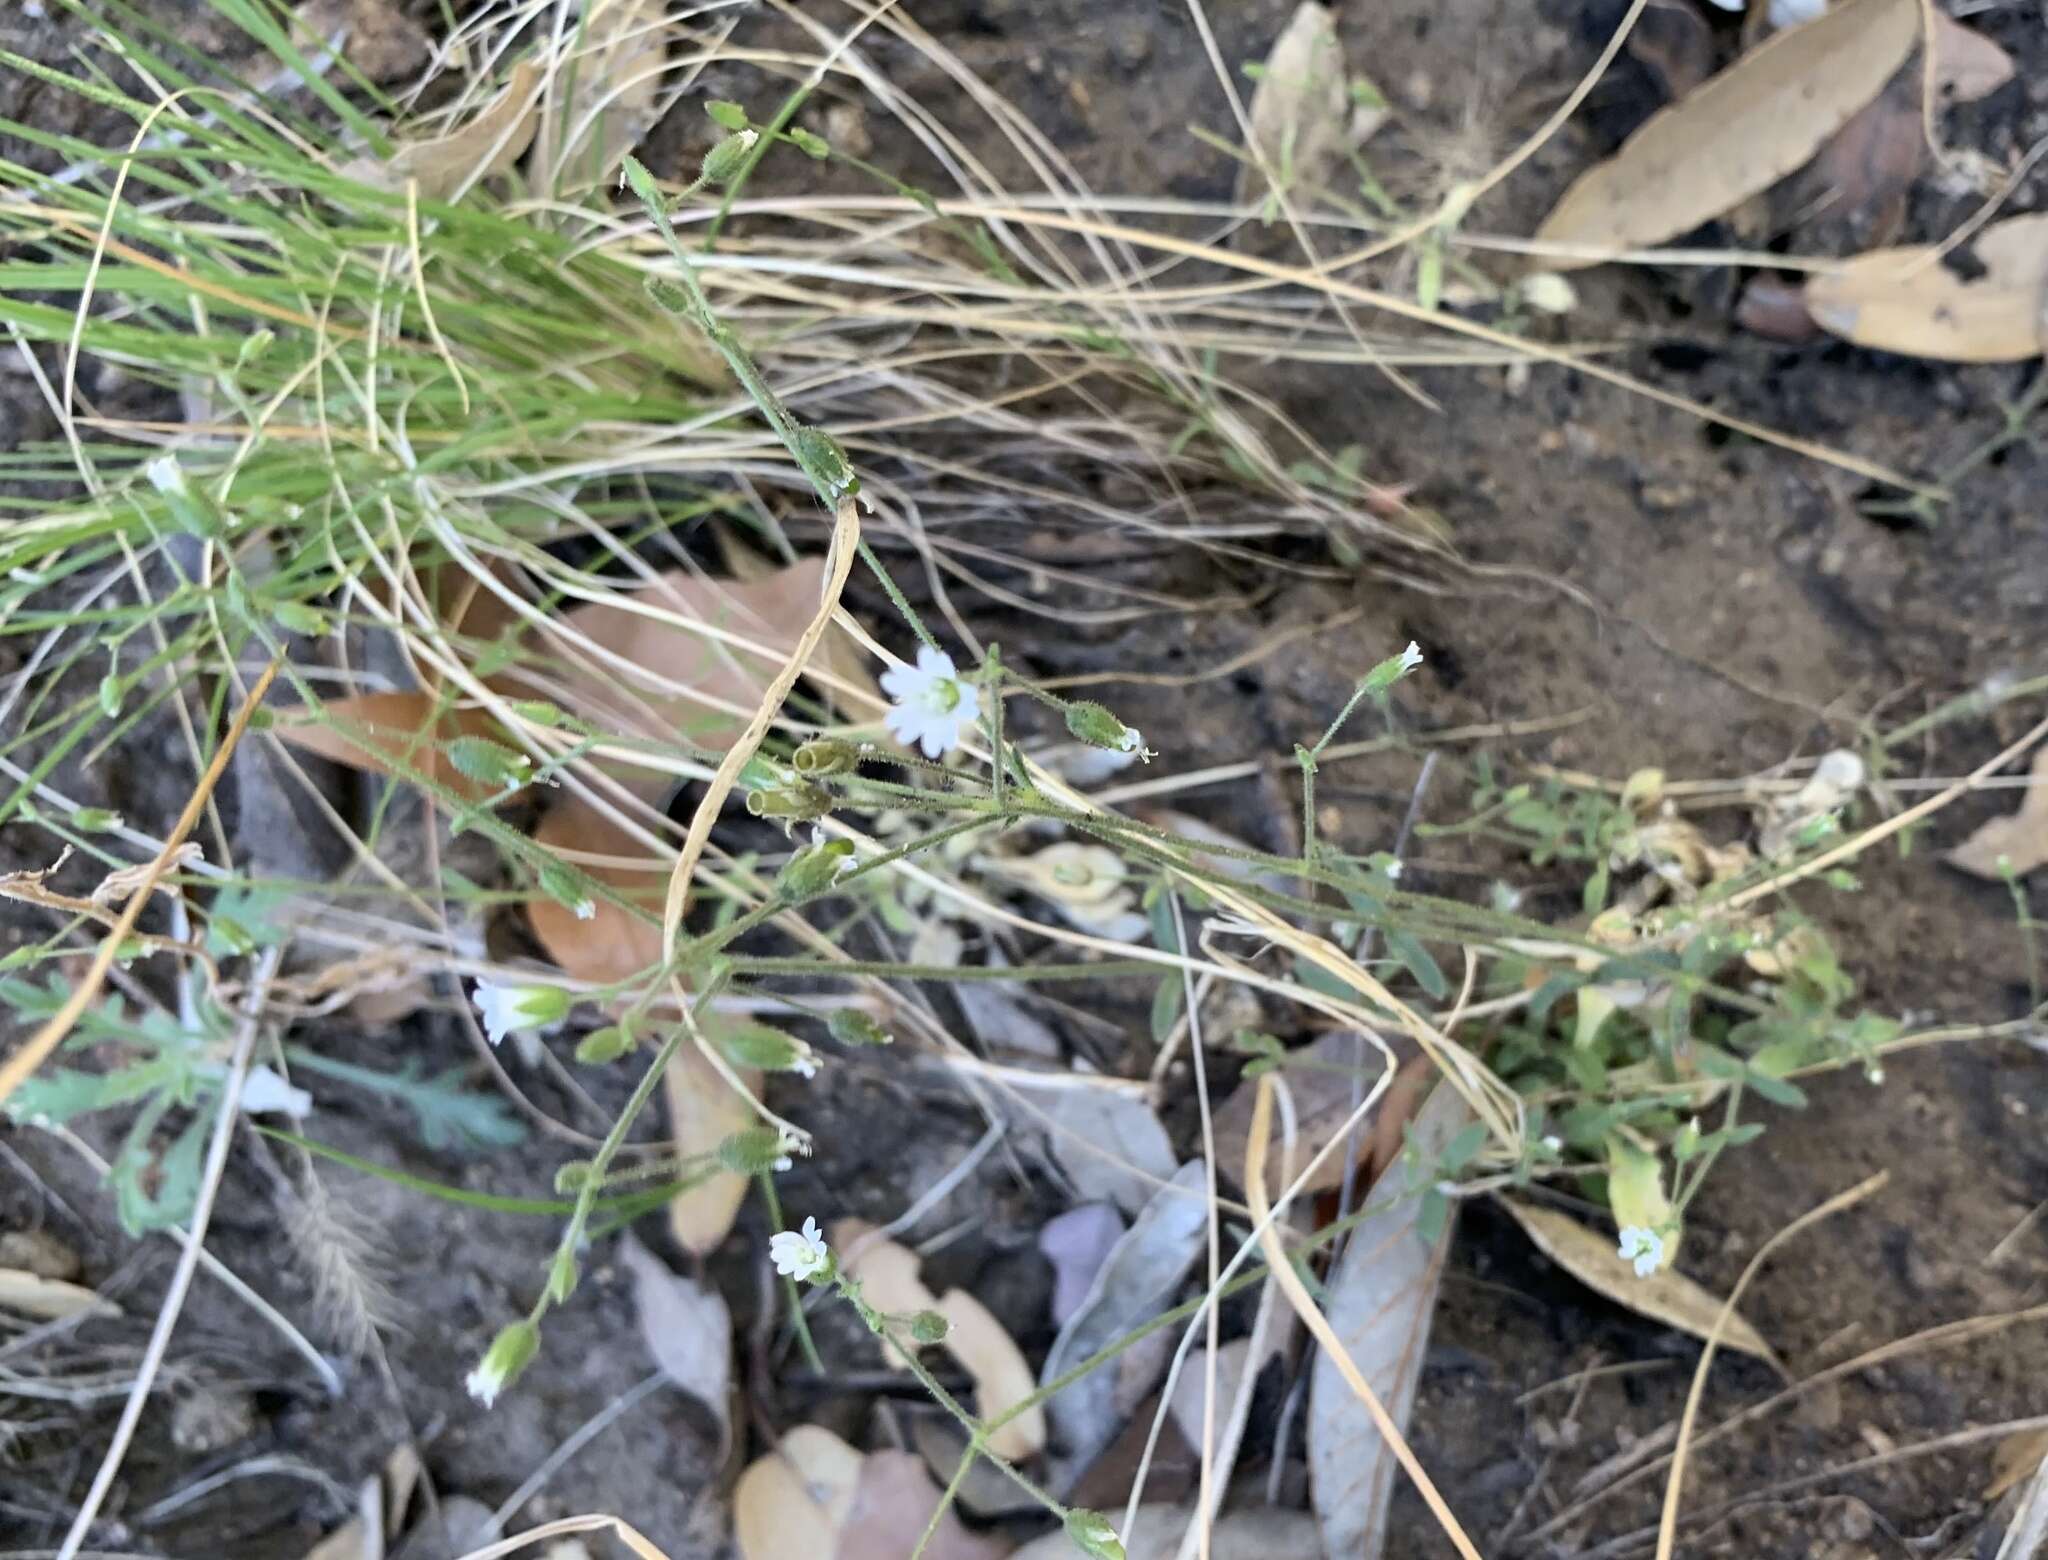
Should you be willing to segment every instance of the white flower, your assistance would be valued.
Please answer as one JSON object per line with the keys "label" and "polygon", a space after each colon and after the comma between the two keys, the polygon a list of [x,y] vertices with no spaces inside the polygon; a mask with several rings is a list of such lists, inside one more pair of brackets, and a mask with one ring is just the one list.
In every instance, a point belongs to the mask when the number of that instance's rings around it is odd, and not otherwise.
{"label": "white flower", "polygon": [[819,1068],[815,1054],[806,1048],[798,1051],[790,1065],[790,1070],[807,1080],[815,1077]]}
{"label": "white flower", "polygon": [[520,1321],[508,1325],[499,1332],[478,1364],[466,1378],[465,1385],[468,1393],[486,1408],[491,1407],[504,1387],[517,1378],[538,1352],[539,1342],[538,1329],[529,1321]]}
{"label": "white flower", "polygon": [[790,1171],[793,1167],[793,1159],[787,1154],[780,1156],[774,1163],[773,1168],[777,1173],[784,1173]]}
{"label": "white flower", "polygon": [[312,1110],[312,1100],[306,1090],[289,1085],[275,1070],[264,1064],[256,1064],[247,1070],[240,1099],[240,1107],[250,1114],[281,1113],[301,1121]]}
{"label": "white flower", "polygon": [[1117,743],[1116,751],[1135,754],[1143,751],[1142,738],[1138,728],[1127,725]]}
{"label": "white flower", "polygon": [[1403,875],[1404,865],[1400,859],[1395,858],[1386,863],[1385,874],[1390,882],[1398,882]]}
{"label": "white flower", "polygon": [[1404,675],[1423,664],[1424,657],[1416,642],[1410,641],[1402,653],[1399,672]]}
{"label": "white flower", "polygon": [[1657,1233],[1643,1227],[1627,1226],[1619,1231],[1619,1253],[1621,1257],[1632,1261],[1635,1274],[1640,1278],[1648,1278],[1662,1266],[1665,1254],[1663,1241]]}
{"label": "white flower", "polygon": [[568,1013],[569,995],[559,988],[546,985],[507,986],[479,980],[474,993],[474,1000],[490,1043],[496,1045],[514,1031],[543,1029],[561,1020]]}
{"label": "white flower", "polygon": [[593,900],[587,897],[578,900],[573,909],[574,916],[580,921],[587,921],[594,918],[596,907]]}
{"label": "white flower", "polygon": [[826,1271],[832,1259],[814,1218],[806,1218],[800,1232],[784,1231],[771,1236],[770,1255],[777,1271],[792,1278],[801,1280],[812,1279]]}
{"label": "white flower", "polygon": [[980,690],[960,680],[954,660],[944,653],[928,646],[920,648],[915,666],[894,667],[880,678],[881,687],[895,702],[885,717],[886,728],[904,745],[920,745],[926,757],[935,759],[959,744],[962,730],[973,725],[980,715]]}

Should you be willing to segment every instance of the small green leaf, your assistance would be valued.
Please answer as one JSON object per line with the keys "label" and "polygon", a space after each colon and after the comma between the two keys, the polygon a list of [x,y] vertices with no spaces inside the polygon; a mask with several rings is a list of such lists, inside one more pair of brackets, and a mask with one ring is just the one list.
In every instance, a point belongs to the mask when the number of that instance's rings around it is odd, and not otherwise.
{"label": "small green leaf", "polygon": [[274,605],[273,615],[278,623],[288,631],[310,637],[322,637],[330,631],[331,625],[326,615],[316,609],[297,602],[285,601]]}
{"label": "small green leaf", "polygon": [[824,139],[809,131],[798,127],[792,127],[786,132],[789,139],[803,152],[814,159],[822,160],[830,155],[830,146]]}
{"label": "small green leaf", "polygon": [[737,103],[727,100],[710,100],[705,105],[705,113],[719,126],[729,131],[739,131],[748,127],[749,117],[744,107]]}
{"label": "small green leaf", "polygon": [[98,703],[104,714],[110,719],[119,717],[122,704],[122,682],[116,674],[108,673],[98,684]]}
{"label": "small green leaf", "polygon": [[461,774],[482,784],[494,786],[517,786],[524,783],[531,763],[525,755],[491,739],[478,736],[463,736],[455,739],[446,746],[450,762]]}
{"label": "small green leaf", "polygon": [[1156,990],[1151,1008],[1150,1021],[1151,1034],[1155,1043],[1163,1044],[1172,1033],[1183,1011],[1185,996],[1184,984],[1180,972],[1175,971],[1162,979]]}

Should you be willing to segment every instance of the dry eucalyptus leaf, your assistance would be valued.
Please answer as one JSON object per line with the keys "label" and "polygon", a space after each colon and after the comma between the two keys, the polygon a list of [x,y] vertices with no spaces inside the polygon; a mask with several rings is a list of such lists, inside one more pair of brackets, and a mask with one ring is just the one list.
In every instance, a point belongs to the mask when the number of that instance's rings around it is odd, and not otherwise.
{"label": "dry eucalyptus leaf", "polygon": [[1795,229],[1804,252],[1837,253],[1862,251],[1891,242],[1904,223],[1909,196],[1925,161],[1926,143],[1920,107],[1921,83],[1917,69],[1898,72],[1879,95],[1852,116],[1807,166],[1773,195],[1772,210],[1783,214],[1779,226]]}
{"label": "dry eucalyptus leaf", "polygon": [[2015,75],[2015,66],[2010,54],[1990,38],[1954,20],[1937,6],[1933,9],[1936,92],[1948,101],[1974,102],[2002,86]]}
{"label": "dry eucalyptus leaf", "polygon": [[531,171],[533,188],[556,198],[602,183],[654,125],[669,38],[675,26],[667,17],[665,0],[588,0],[583,9],[580,44],[573,26],[567,34],[575,52],[551,72],[543,97]]}
{"label": "dry eucalyptus leaf", "polygon": [[1976,238],[1973,249],[1982,273],[1967,281],[1943,264],[1936,246],[1910,246],[1872,251],[1849,260],[1838,271],[1815,275],[1806,284],[1806,303],[1812,318],[1830,333],[1866,347],[1913,356],[1960,362],[2012,362],[2038,357],[2043,349],[2042,295],[2048,284],[2048,215],[2016,217],[1989,226]]}
{"label": "dry eucalyptus leaf", "polygon": [[[1041,1371],[1041,1384],[1048,1383],[1166,1310],[1200,1254],[1207,1217],[1206,1168],[1197,1159],[1182,1166],[1146,1205],[1102,1267],[1084,1304],[1059,1332]],[[1064,1387],[1044,1405],[1063,1445],[1068,1478],[1085,1468],[1114,1437],[1119,1424],[1117,1375],[1109,1370],[1095,1370]]]}
{"label": "dry eucalyptus leaf", "polygon": [[[812,557],[749,582],[719,581],[683,570],[665,571],[651,586],[619,591],[613,599],[581,603],[561,617],[559,651],[566,664],[556,674],[554,696],[567,708],[607,732],[655,737],[723,752],[743,731],[766,687],[795,646],[817,606],[824,579],[823,559]],[[730,643],[703,630],[745,638],[747,646]]]}
{"label": "dry eucalyptus leaf", "polygon": [[742,1560],[815,1560],[832,1555],[854,1503],[864,1457],[861,1453],[828,1431],[813,1425],[798,1425],[785,1434],[774,1450],[748,1466],[738,1481],[733,1494],[735,1536]]}
{"label": "dry eucalyptus leaf", "polygon": [[655,1361],[671,1383],[709,1408],[719,1428],[718,1462],[722,1463],[730,1443],[729,1400],[732,1372],[732,1322],[724,1298],[710,1286],[673,1271],[628,1234],[622,1248],[623,1259],[632,1278],[642,1334]]}
{"label": "dry eucalyptus leaf", "polygon": [[462,736],[497,740],[498,725],[486,711],[467,706],[442,711],[434,725],[437,701],[422,691],[370,693],[323,701],[323,722],[276,726],[275,734],[294,747],[372,773],[395,778],[405,769],[435,781],[463,800],[478,801],[492,795],[494,789],[457,771],[441,748]]}
{"label": "dry eucalyptus leaf", "polygon": [[363,182],[400,191],[412,181],[423,199],[446,201],[465,188],[509,170],[533,140],[540,109],[538,90],[543,76],[537,64],[526,59],[514,66],[506,84],[485,106],[457,130],[435,138],[401,143],[385,162],[360,158],[345,171]]}
{"label": "dry eucalyptus leaf", "polygon": [[1711,28],[1692,0],[1650,0],[1627,39],[1627,51],[1656,75],[1668,100],[1683,98],[1711,76],[1716,52]]}
{"label": "dry eucalyptus leaf", "polygon": [[1106,1203],[1082,1204],[1048,1221],[1041,1229],[1036,1245],[1054,1269],[1054,1284],[1050,1305],[1054,1325],[1063,1326],[1081,1306],[1092,1288],[1097,1274],[1125,1231],[1125,1222],[1114,1206]]}
{"label": "dry eucalyptus leaf", "polygon": [[[918,1275],[920,1258],[897,1242],[876,1238],[872,1227],[857,1218],[835,1221],[828,1233],[829,1243],[858,1282],[870,1304],[895,1315],[933,1309],[948,1322],[944,1346],[974,1380],[976,1406],[984,1421],[1001,1415],[1029,1397],[1037,1385],[1017,1343],[979,1300],[958,1288],[935,1300]],[[1044,1408],[1036,1405],[1008,1422],[988,1440],[993,1451],[1017,1461],[1035,1455],[1044,1445],[1046,1429]]]}
{"label": "dry eucalyptus leaf", "polygon": [[[832,1560],[902,1560],[916,1551],[942,1493],[916,1453],[883,1449],[869,1454],[862,1464],[851,1507]],[[1009,1546],[968,1530],[950,1508],[943,1514],[921,1554],[928,1560],[1000,1560]]]}
{"label": "dry eucalyptus leaf", "polygon": [[1998,1442],[1992,1451],[1990,1477],[1980,1497],[1987,1504],[1994,1502],[2034,1474],[2048,1456],[2048,1428],[2013,1434]]}
{"label": "dry eucalyptus leaf", "polygon": [[2001,881],[2009,869],[2014,875],[2024,875],[2048,862],[2048,744],[2037,750],[2031,765],[2031,783],[2015,813],[1988,821],[1947,854],[1950,864],[1978,876]]}
{"label": "dry eucalyptus leaf", "polygon": [[[1720,215],[1799,168],[1864,105],[1872,100],[1911,52],[1919,33],[1919,0],[1846,0],[1813,22],[1776,34],[1680,101],[1654,115],[1610,158],[1577,179],[1537,231],[1537,240],[1621,251],[1663,242]],[[1597,257],[1557,257],[1544,261],[1553,270],[1596,263]]]}
{"label": "dry eucalyptus leaf", "polygon": [[[1217,1519],[1211,1528],[1210,1551],[1215,1560],[1326,1560],[1314,1520],[1307,1513],[1279,1507],[1260,1507],[1231,1512]],[[1153,1503],[1140,1506],[1125,1538],[1126,1560],[1175,1560],[1183,1535],[1195,1516],[1193,1507]],[[1055,1531],[1016,1551],[1010,1560],[1074,1560],[1076,1550],[1063,1532]]]}
{"label": "dry eucalyptus leaf", "polygon": [[[1268,1194],[1274,1198],[1339,1133],[1359,1102],[1369,1094],[1385,1066],[1379,1050],[1351,1030],[1327,1033],[1305,1047],[1289,1053],[1281,1069],[1294,1107],[1296,1128],[1291,1175],[1286,1171],[1283,1141],[1277,1127],[1266,1167]],[[1213,1123],[1219,1165],[1234,1176],[1243,1167],[1259,1079],[1247,1077],[1215,1113]],[[1342,1145],[1327,1155],[1303,1185],[1306,1192],[1324,1191],[1342,1185],[1347,1159]],[[1374,1143],[1373,1118],[1369,1115],[1353,1133],[1352,1156],[1361,1159]]]}
{"label": "dry eucalyptus leaf", "polygon": [[[823,690],[832,702],[851,722],[871,721],[886,705],[870,669],[870,656],[849,631],[836,622],[828,627],[818,646],[813,663],[815,670],[851,687],[855,692],[827,683]],[[785,572],[761,557],[728,530],[721,531],[721,551],[732,576],[744,586],[776,579]],[[788,585],[777,585],[777,590],[788,590]],[[802,563],[789,568],[802,569]],[[797,585],[805,578],[799,575]]]}
{"label": "dry eucalyptus leaf", "polygon": [[[1669,1267],[1640,1278],[1612,1238],[1554,1210],[1509,1199],[1501,1201],[1539,1250],[1584,1284],[1617,1303],[1649,1319],[1702,1339],[1710,1334],[1723,1308],[1723,1300]],[[1764,1337],[1739,1312],[1731,1314],[1720,1335],[1720,1345],[1760,1358],[1782,1371],[1783,1367]]]}
{"label": "dry eucalyptus leaf", "polygon": [[[663,1077],[676,1152],[683,1155],[712,1154],[726,1139],[757,1124],[753,1108],[730,1087],[694,1044],[685,1044],[677,1049]],[[682,1249],[700,1257],[719,1247],[730,1230],[750,1187],[749,1177],[720,1167],[675,1197],[668,1205],[670,1231]],[[762,1075],[742,1068],[738,1075],[750,1090],[759,1091]]]}
{"label": "dry eucalyptus leaf", "polygon": [[[1397,1426],[1405,1427],[1414,1403],[1453,1222],[1447,1215],[1432,1240],[1425,1240],[1417,1227],[1441,1152],[1471,1119],[1470,1108],[1456,1090],[1441,1081],[1428,1093],[1409,1128],[1417,1156],[1393,1163],[1366,1195],[1367,1216],[1354,1228],[1328,1284],[1327,1315],[1331,1326]],[[1319,1354],[1312,1373],[1307,1424],[1307,1448],[1315,1512],[1329,1554],[1376,1560],[1386,1541],[1388,1507],[1396,1481],[1397,1459],[1328,1355]]]}
{"label": "dry eucalyptus leaf", "polygon": [[[1313,190],[1326,183],[1342,155],[1350,134],[1350,108],[1344,52],[1331,9],[1317,0],[1303,0],[1266,58],[1248,109],[1252,144],[1278,188]],[[1240,168],[1236,199],[1242,206],[1262,199],[1265,184],[1256,164]]]}
{"label": "dry eucalyptus leaf", "polygon": [[[669,863],[651,856],[644,843],[576,792],[565,791],[551,806],[534,833],[535,841],[589,876],[642,905],[654,919],[636,915],[602,898],[592,900],[592,913],[586,918],[549,896],[536,896],[525,902],[526,915],[539,942],[564,972],[576,978],[604,985],[624,981],[660,962],[664,950],[659,918],[666,891]],[[625,865],[620,857],[646,863],[643,867]],[[611,858],[603,863],[590,857]]]}
{"label": "dry eucalyptus leaf", "polygon": [[59,1320],[82,1314],[117,1316],[122,1313],[119,1306],[100,1297],[92,1290],[64,1280],[46,1277],[24,1269],[0,1268],[0,1308],[48,1320]]}
{"label": "dry eucalyptus leaf", "polygon": [[77,1251],[67,1243],[45,1230],[19,1230],[0,1233],[0,1269],[13,1268],[25,1270],[36,1277],[60,1280],[75,1279],[81,1271],[82,1263]]}
{"label": "dry eucalyptus leaf", "polygon": [[[1152,1106],[1145,1099],[1122,1088],[1086,1086],[1078,1081],[1089,1074],[1048,1074],[1045,1088],[1035,1087],[1029,1077],[1013,1075],[1012,1081],[1033,1108],[1053,1124],[1046,1135],[1049,1152],[1084,1201],[1109,1201],[1131,1216],[1143,1209],[1177,1166],[1171,1143]],[[1040,1115],[1024,1115],[1018,1124],[1026,1130],[1044,1126]]]}

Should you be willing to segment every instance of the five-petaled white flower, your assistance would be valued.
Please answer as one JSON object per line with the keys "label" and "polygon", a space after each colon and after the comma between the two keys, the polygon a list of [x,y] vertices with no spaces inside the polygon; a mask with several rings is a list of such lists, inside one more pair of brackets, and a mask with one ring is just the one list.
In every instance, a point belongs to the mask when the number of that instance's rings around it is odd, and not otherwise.
{"label": "five-petaled white flower", "polygon": [[547,985],[506,986],[479,980],[474,993],[474,1000],[490,1043],[497,1045],[513,1031],[543,1029],[565,1018],[570,1004],[568,993],[560,988]]}
{"label": "five-petaled white flower", "polygon": [[1410,641],[1402,653],[1399,671],[1404,675],[1422,664],[1424,657],[1416,642]]}
{"label": "five-petaled white flower", "polygon": [[928,646],[920,648],[915,665],[893,668],[881,677],[881,687],[895,702],[884,718],[887,728],[901,743],[920,745],[926,757],[935,759],[958,744],[963,729],[971,726],[980,716],[980,691],[960,679],[953,658]]}
{"label": "five-petaled white flower", "polygon": [[800,1232],[783,1231],[771,1237],[769,1250],[775,1267],[779,1273],[800,1280],[812,1279],[824,1273],[831,1264],[830,1254],[814,1218],[806,1218]]}
{"label": "five-petaled white flower", "polygon": [[1648,1278],[1662,1266],[1665,1255],[1663,1239],[1654,1231],[1639,1226],[1627,1226],[1619,1231],[1619,1253],[1622,1258],[1632,1261],[1635,1274],[1640,1278]]}

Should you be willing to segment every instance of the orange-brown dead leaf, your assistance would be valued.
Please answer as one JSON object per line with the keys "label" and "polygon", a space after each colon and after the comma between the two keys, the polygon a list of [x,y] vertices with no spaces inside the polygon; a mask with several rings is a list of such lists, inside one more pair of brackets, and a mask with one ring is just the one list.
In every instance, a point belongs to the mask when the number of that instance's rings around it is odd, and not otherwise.
{"label": "orange-brown dead leaf", "polygon": [[[678,1049],[665,1070],[663,1079],[676,1151],[682,1155],[711,1154],[728,1138],[755,1124],[753,1108],[735,1092],[692,1044]],[[700,1257],[717,1248],[730,1231],[749,1188],[749,1177],[720,1168],[678,1195],[668,1204],[671,1233],[680,1247]],[[761,1074],[743,1069],[738,1074],[751,1092],[760,1089]]]}
{"label": "orange-brown dead leaf", "polygon": [[491,737],[499,729],[490,714],[477,708],[449,708],[435,721],[436,701],[423,691],[368,693],[323,702],[323,721],[277,726],[274,734],[298,748],[365,771],[396,778],[403,770],[419,773],[467,801],[479,801],[492,794],[491,788],[458,772],[440,747],[462,736]]}
{"label": "orange-brown dead leaf", "polygon": [[560,797],[537,826],[535,841],[625,898],[645,907],[650,914],[642,917],[604,899],[595,900],[592,914],[584,919],[551,897],[537,896],[525,902],[528,921],[544,949],[568,975],[598,984],[620,983],[662,961],[663,953],[659,914],[669,863],[651,856],[642,842],[582,797],[571,792]]}

